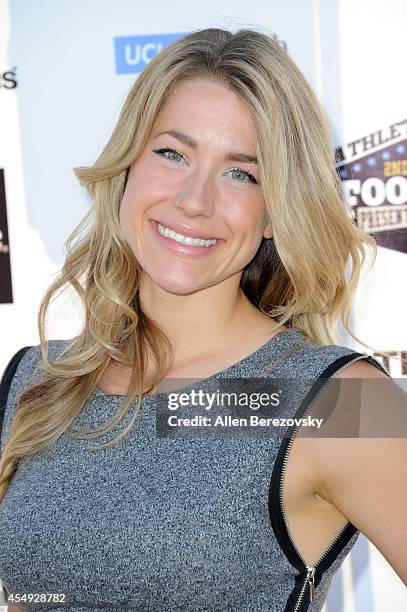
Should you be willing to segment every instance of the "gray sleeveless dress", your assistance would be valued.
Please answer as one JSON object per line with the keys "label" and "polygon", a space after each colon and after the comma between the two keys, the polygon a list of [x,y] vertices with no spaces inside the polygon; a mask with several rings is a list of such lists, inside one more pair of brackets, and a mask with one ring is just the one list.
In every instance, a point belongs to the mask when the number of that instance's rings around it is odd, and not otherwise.
{"label": "gray sleeveless dress", "polygon": [[[189,439],[156,436],[156,396],[144,396],[138,421],[124,439],[113,447],[96,452],[82,447],[88,442],[73,440],[64,434],[51,447],[21,463],[0,506],[0,578],[8,593],[28,595],[20,604],[26,611],[43,610],[80,612],[122,610],[150,612],[320,612],[332,578],[360,534],[350,522],[339,532],[314,567],[307,567],[288,530],[281,496],[285,465],[297,429],[289,425],[282,437],[193,437]],[[374,358],[337,345],[302,344],[306,336],[293,328],[277,335],[252,354],[206,381],[210,384],[216,378],[255,377],[270,363],[276,364],[267,376],[314,380],[289,406],[289,417],[302,416],[323,382],[354,361],[365,358],[388,374]],[[40,346],[29,347],[15,366],[4,414],[1,440],[3,449],[19,394],[31,381],[41,378]],[[95,390],[71,428],[99,427],[114,414],[122,398]],[[68,341],[49,341],[49,358],[56,358]],[[91,442],[101,444],[123,429],[123,421],[113,432]],[[54,599],[41,603],[40,594],[54,594]]]}

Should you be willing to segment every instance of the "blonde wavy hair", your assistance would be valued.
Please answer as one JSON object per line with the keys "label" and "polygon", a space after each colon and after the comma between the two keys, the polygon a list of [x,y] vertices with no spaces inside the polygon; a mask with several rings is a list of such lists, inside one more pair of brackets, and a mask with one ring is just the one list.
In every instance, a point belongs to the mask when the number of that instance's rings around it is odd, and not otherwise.
{"label": "blonde wavy hair", "polygon": [[[190,33],[165,49],[150,62],[134,83],[126,99],[110,139],[92,167],[75,167],[74,173],[93,199],[90,210],[65,242],[66,256],[61,272],[45,293],[39,309],[38,322],[44,379],[23,390],[0,461],[0,502],[4,496],[20,461],[41,451],[56,442],[77,417],[110,363],[116,361],[133,368],[128,391],[113,418],[101,428],[72,430],[67,435],[78,440],[91,439],[110,432],[130,410],[132,402],[137,399],[135,412],[127,427],[112,441],[89,450],[106,449],[121,440],[132,427],[140,411],[140,401],[170,369],[173,357],[171,343],[161,328],[141,310],[138,294],[141,269],[122,233],[119,222],[119,211],[129,169],[143,150],[157,116],[176,85],[187,79],[204,78],[224,84],[241,97],[252,112],[256,127],[260,178],[267,210],[273,229],[273,239],[263,240],[256,255],[243,271],[240,288],[256,307],[283,325],[298,328],[318,344],[338,343],[336,327],[340,317],[346,331],[357,340],[349,326],[351,304],[365,257],[365,247],[370,247],[376,257],[376,245],[372,237],[357,227],[352,220],[335,166],[333,144],[326,116],[315,94],[290,56],[270,35],[250,29],[242,29],[234,33],[222,29],[212,28]],[[49,359],[45,330],[46,312],[53,295],[69,286],[73,287],[83,304],[86,315],[83,330],[52,363]],[[147,354],[151,356],[155,371],[150,377],[146,371]]]}

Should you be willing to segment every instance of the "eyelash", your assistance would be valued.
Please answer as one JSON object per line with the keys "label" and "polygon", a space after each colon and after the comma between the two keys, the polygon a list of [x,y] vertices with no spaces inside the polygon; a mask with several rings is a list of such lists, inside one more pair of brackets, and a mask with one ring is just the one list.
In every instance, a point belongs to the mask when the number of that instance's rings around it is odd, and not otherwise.
{"label": "eyelash", "polygon": [[[257,185],[257,181],[253,175],[245,170],[237,166],[233,168],[230,168],[230,171],[235,171],[240,172],[244,174],[248,177],[250,182]],[[164,152],[171,152],[184,158],[183,154],[174,148],[168,147],[165,148],[162,148],[157,150],[153,150],[153,152],[158,154],[162,156]],[[170,160],[168,161],[172,161],[174,160]],[[241,181],[239,182],[243,182],[245,181]]]}

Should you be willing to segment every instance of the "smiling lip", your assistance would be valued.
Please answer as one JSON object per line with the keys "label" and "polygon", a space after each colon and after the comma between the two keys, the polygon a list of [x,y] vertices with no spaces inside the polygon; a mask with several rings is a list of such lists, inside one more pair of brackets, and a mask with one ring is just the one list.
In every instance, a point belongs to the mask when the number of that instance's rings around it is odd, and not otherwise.
{"label": "smiling lip", "polygon": [[171,222],[171,224],[154,219],[152,221],[155,223],[159,223],[163,226],[168,228],[184,236],[199,239],[209,240],[210,239],[217,239],[216,236],[209,236],[198,231],[193,230],[184,225],[176,223]]}
{"label": "smiling lip", "polygon": [[160,234],[158,230],[156,221],[151,220],[150,223],[153,234],[157,241],[175,254],[177,254],[183,257],[187,256],[190,259],[199,259],[203,257],[206,257],[218,249],[220,245],[225,241],[218,238],[216,243],[207,247],[203,246],[198,246],[188,245],[174,240],[169,237],[166,237]]}

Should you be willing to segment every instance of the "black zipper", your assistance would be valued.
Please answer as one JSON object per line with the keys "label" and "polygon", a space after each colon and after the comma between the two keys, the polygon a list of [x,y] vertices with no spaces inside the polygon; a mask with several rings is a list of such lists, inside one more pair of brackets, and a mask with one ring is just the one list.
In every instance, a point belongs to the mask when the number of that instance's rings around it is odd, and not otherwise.
{"label": "black zipper", "polygon": [[[299,425],[292,428],[289,438],[284,438],[275,462],[269,490],[269,514],[273,530],[280,545],[291,564],[299,570],[295,580],[295,586],[288,599],[284,612],[306,612],[309,604],[316,599],[316,589],[322,578],[323,573],[328,569],[352,537],[357,531],[356,527],[348,521],[331,542],[312,567],[307,564],[297,547],[290,532],[283,502],[283,482],[290,449],[292,445]],[[365,359],[379,367],[386,375],[390,376],[389,372],[376,360],[370,356],[358,353],[354,353],[339,358],[324,370],[308,393],[297,412],[295,418],[306,416],[313,403],[321,393],[328,380],[332,378],[348,365],[361,359]],[[280,478],[276,476],[281,465]],[[304,596],[308,592],[308,597]]]}

